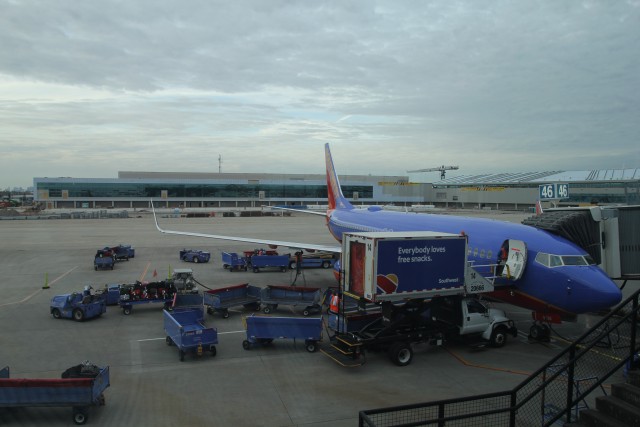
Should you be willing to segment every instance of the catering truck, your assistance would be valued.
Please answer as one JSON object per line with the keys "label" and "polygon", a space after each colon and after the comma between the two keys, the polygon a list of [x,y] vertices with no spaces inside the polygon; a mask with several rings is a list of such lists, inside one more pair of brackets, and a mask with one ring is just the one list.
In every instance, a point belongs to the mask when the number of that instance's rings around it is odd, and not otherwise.
{"label": "catering truck", "polygon": [[[367,233],[347,233],[343,235],[343,265],[341,303],[337,312],[330,317],[329,325],[335,332],[331,347],[322,351],[344,366],[356,366],[364,363],[365,351],[386,351],[390,359],[398,366],[409,365],[413,356],[412,344],[423,342],[433,345],[441,345],[447,340],[463,339],[474,344],[490,344],[496,347],[505,345],[507,334],[518,334],[514,324],[501,310],[488,309],[475,294],[493,291],[493,284],[474,270],[467,262],[467,238],[463,235],[423,232],[371,232]],[[346,300],[357,301],[362,309],[373,304],[378,307],[378,316],[374,312],[364,325],[361,319],[365,310],[354,311],[347,309]]]}

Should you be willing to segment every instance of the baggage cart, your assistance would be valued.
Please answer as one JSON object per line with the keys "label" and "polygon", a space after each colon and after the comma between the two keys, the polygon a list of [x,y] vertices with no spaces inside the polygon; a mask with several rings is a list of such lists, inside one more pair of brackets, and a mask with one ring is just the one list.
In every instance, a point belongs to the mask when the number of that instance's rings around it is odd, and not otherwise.
{"label": "baggage cart", "polygon": [[204,301],[204,297],[202,293],[179,293],[175,295],[169,311],[191,311],[199,313],[197,319],[200,323],[203,323],[205,318]]}
{"label": "baggage cart", "polygon": [[303,315],[307,316],[314,312],[320,312],[321,308],[320,301],[322,293],[320,288],[310,288],[294,286],[282,286],[270,285],[261,290],[261,303],[264,314],[269,314],[280,305],[300,306],[304,306]]}
{"label": "baggage cart", "polygon": [[251,266],[254,273],[258,273],[262,269],[266,268],[280,270],[278,271],[285,272],[288,270],[290,257],[289,255],[253,255],[251,258]]}
{"label": "baggage cart", "polygon": [[261,249],[258,249],[243,251],[243,255],[248,266],[250,267],[251,265],[251,257],[255,255],[270,255],[268,256],[278,255],[278,251],[274,250],[259,248]]}
{"label": "baggage cart", "polygon": [[231,272],[238,270],[242,270],[247,271],[247,263],[244,257],[241,257],[236,253],[221,252],[223,268],[227,269]]}
{"label": "baggage cart", "polygon": [[163,304],[164,308],[169,308],[177,291],[174,285],[169,281],[160,281],[158,282],[148,282],[150,283],[137,282],[134,284],[127,284],[119,286],[120,297],[118,303],[125,315],[131,314],[134,306],[144,304]]}
{"label": "baggage cart", "polygon": [[92,406],[105,405],[105,399],[103,393],[109,385],[109,366],[101,368],[89,365],[94,367],[89,374],[85,374],[80,370],[71,368],[64,373],[78,371],[78,375],[67,375],[63,374],[63,378],[45,379],[17,378],[10,378],[10,371],[8,366],[0,370],[0,408],[27,407],[50,407],[67,406],[72,407],[72,414],[74,423],[80,425],[87,423],[88,417],[88,408]]}
{"label": "baggage cart", "polygon": [[256,310],[260,310],[260,296],[261,288],[247,284],[242,284],[208,291],[204,292],[204,303],[207,307],[207,312],[210,314],[217,312],[222,314],[223,318],[229,318],[228,308],[242,306],[248,309]]}
{"label": "baggage cart", "polygon": [[256,316],[252,315],[244,319],[246,327],[246,331],[247,339],[243,341],[243,349],[250,350],[254,344],[268,345],[275,339],[300,339],[305,341],[305,347],[308,352],[316,352],[318,348],[317,342],[321,340],[322,336],[322,318],[270,317],[272,316]]}
{"label": "baggage cart", "polygon": [[193,353],[198,356],[202,356],[204,351],[209,351],[213,357],[217,353],[215,345],[218,341],[216,328],[208,328],[202,322],[202,313],[197,309],[184,308],[178,311],[171,311],[163,310],[164,320],[164,327],[167,345],[171,346],[175,345],[178,349],[179,357],[180,361],[184,361],[184,357],[186,353]]}

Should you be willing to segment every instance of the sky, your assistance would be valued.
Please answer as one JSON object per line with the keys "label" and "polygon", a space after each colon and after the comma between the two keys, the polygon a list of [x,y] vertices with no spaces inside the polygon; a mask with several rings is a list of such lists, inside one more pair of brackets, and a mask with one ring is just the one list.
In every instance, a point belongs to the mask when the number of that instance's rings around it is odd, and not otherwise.
{"label": "sky", "polygon": [[[640,0],[563,1],[551,0],[421,0],[417,1],[167,0],[0,0],[0,188],[29,187],[35,177],[117,178],[118,171],[324,173],[324,145],[329,142],[338,174],[407,175],[406,171],[448,165],[460,166],[446,176],[508,172],[640,168]],[[440,175],[433,171],[422,178],[438,180]]]}

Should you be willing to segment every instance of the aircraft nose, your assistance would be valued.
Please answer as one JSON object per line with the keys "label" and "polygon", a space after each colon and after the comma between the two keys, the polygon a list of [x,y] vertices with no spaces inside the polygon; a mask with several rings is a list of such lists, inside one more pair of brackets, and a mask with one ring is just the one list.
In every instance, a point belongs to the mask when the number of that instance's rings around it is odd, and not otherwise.
{"label": "aircraft nose", "polygon": [[594,267],[589,267],[588,271],[581,271],[580,277],[573,277],[567,281],[567,290],[573,296],[572,300],[576,307],[580,308],[574,312],[583,312],[581,313],[596,311],[612,307],[620,302],[622,298],[622,293],[615,283],[601,269]]}

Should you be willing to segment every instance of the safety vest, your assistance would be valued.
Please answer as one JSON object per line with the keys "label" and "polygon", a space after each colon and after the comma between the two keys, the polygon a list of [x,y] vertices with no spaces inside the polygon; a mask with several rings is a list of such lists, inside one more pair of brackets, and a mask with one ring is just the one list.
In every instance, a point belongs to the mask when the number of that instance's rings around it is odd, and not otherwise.
{"label": "safety vest", "polygon": [[329,311],[334,313],[338,313],[339,311],[339,296],[334,294],[331,298],[330,300]]}

